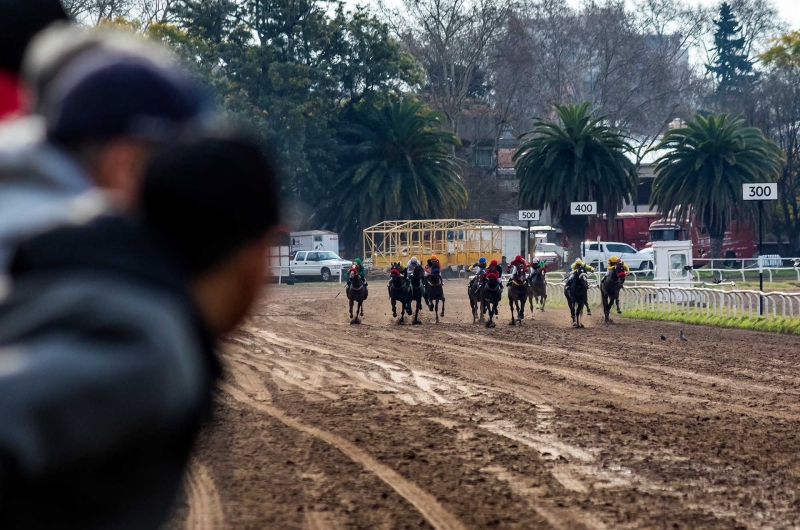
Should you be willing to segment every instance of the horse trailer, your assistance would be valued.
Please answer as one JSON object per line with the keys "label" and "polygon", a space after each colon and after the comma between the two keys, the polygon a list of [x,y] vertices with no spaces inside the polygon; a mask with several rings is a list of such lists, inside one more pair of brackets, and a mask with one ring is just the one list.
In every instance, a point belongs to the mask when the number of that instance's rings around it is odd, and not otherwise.
{"label": "horse trailer", "polygon": [[291,244],[291,253],[293,257],[299,251],[329,251],[339,255],[339,238],[337,233],[328,231],[318,230],[312,230],[314,231],[290,232]]}

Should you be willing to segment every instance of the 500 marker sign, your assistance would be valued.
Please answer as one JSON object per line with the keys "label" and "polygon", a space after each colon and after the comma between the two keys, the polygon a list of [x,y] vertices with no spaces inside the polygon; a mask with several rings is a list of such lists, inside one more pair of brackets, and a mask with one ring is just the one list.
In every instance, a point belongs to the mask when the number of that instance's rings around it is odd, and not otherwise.
{"label": "500 marker sign", "polygon": [[570,207],[571,215],[597,215],[597,202],[572,202]]}
{"label": "500 marker sign", "polygon": [[540,219],[540,211],[536,210],[519,210],[519,220],[522,221],[538,222]]}

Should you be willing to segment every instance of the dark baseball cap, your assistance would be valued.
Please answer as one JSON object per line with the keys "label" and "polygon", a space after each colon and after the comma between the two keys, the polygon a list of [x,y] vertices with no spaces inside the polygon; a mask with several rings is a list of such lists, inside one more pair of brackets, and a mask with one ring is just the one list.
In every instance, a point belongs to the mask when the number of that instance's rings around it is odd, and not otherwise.
{"label": "dark baseball cap", "polygon": [[213,114],[211,100],[196,82],[179,68],[170,69],[141,57],[110,54],[99,52],[81,59],[62,73],[45,96],[43,109],[50,139],[66,144],[87,140],[104,140],[124,136],[159,142],[171,141],[187,131],[196,131],[201,124],[208,122]]}

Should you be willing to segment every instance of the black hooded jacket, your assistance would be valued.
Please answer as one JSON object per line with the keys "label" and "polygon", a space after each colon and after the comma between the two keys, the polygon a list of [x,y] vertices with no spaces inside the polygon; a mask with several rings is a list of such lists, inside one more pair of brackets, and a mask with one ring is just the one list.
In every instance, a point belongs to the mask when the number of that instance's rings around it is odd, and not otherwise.
{"label": "black hooded jacket", "polygon": [[63,227],[26,241],[19,247],[12,265],[13,290],[0,306],[0,529],[36,529],[157,528],[165,521],[178,491],[193,439],[209,408],[211,388],[218,371],[211,338],[190,298],[185,280],[171,253],[143,223],[117,217],[103,217],[83,226]]}

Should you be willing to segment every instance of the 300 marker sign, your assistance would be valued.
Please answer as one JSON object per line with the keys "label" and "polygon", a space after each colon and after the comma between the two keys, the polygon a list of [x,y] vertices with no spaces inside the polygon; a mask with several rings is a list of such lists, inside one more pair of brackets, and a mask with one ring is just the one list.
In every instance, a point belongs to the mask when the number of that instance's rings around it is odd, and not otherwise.
{"label": "300 marker sign", "polygon": [[743,199],[746,201],[753,201],[776,200],[778,199],[778,190],[777,183],[752,183],[750,184],[743,184]]}
{"label": "300 marker sign", "polygon": [[597,215],[597,202],[572,202],[570,209],[572,215]]}

